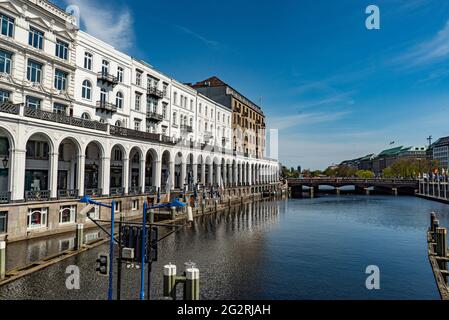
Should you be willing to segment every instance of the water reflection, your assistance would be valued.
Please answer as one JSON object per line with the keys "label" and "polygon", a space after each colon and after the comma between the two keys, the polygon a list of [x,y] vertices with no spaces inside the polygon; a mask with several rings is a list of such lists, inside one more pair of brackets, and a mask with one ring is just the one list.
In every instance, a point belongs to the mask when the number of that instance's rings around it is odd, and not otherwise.
{"label": "water reflection", "polygon": [[[182,273],[184,262],[191,260],[196,263],[200,271],[201,299],[439,299],[427,257],[425,233],[428,222],[428,212],[437,211],[442,213],[440,221],[449,226],[447,213],[449,206],[412,197],[360,196],[334,196],[313,199],[259,202],[236,207],[215,214],[199,217],[192,226],[185,228],[161,242],[159,248],[159,261],[153,264],[151,292],[153,300],[161,297],[163,266],[170,262],[178,265],[178,273]],[[94,269],[95,260],[99,252],[108,252],[108,247],[104,245],[0,288],[0,297],[6,299],[106,299],[107,279],[97,276]],[[123,274],[122,295],[123,299],[138,299],[140,270],[125,270]],[[379,265],[381,272],[381,291],[367,291],[364,285],[366,279],[365,268],[371,264]],[[81,268],[81,290],[70,291],[65,288],[65,268],[73,263]],[[73,245],[68,238],[59,238],[56,247]],[[49,249],[49,243],[43,242],[35,254]]]}
{"label": "water reflection", "polygon": [[[6,269],[9,270],[27,265],[45,258],[73,248],[75,243],[75,231],[63,234],[33,239],[17,242],[9,243],[7,247],[7,258]],[[90,243],[102,237],[103,237],[103,232],[95,228],[86,230],[84,235],[86,243]]]}

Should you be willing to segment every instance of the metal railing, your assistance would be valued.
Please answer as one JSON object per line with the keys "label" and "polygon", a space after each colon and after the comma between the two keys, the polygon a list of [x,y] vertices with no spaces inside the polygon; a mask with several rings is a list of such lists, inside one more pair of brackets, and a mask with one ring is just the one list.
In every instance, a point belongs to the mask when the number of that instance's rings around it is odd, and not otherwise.
{"label": "metal railing", "polygon": [[157,89],[157,87],[152,86],[147,88],[147,95],[160,99],[162,99],[164,96],[164,92],[160,90]]}
{"label": "metal railing", "polygon": [[115,85],[119,84],[118,83],[118,78],[108,73],[104,72],[99,72],[97,75],[97,80],[100,81],[105,82]]}
{"label": "metal railing", "polygon": [[25,200],[26,202],[37,201],[46,201],[50,200],[50,191],[48,190],[41,190],[37,191],[26,191],[25,194]]}
{"label": "metal railing", "polygon": [[67,190],[58,190],[58,199],[77,199],[79,194],[78,189],[71,189]]}
{"label": "metal railing", "polygon": [[163,120],[163,116],[162,115],[155,112],[148,111],[146,114],[146,118],[150,120],[154,120],[158,122],[161,122]]}
{"label": "metal railing", "polygon": [[157,192],[157,187],[155,186],[145,186],[145,194],[156,194]]}
{"label": "metal railing", "polygon": [[189,125],[181,125],[181,129],[182,131],[192,133],[193,131],[193,127]]}
{"label": "metal railing", "polygon": [[150,133],[142,131],[133,130],[131,129],[114,126],[110,126],[110,134],[116,136],[131,138],[149,141],[154,142],[159,142],[160,140],[160,135],[158,134]]}
{"label": "metal railing", "polygon": [[117,112],[117,106],[114,104],[102,100],[98,100],[96,104],[96,108],[99,109],[114,113]]}
{"label": "metal railing", "polygon": [[11,196],[11,192],[7,191],[1,191],[0,194],[0,204],[6,204],[10,202]]}
{"label": "metal railing", "polygon": [[139,186],[131,186],[133,187],[129,187],[128,194],[131,195],[137,195],[141,194],[141,192],[142,188]]}
{"label": "metal railing", "polygon": [[47,121],[69,125],[84,128],[102,131],[107,132],[107,125],[96,121],[87,120],[79,118],[68,116],[64,114],[46,111],[38,109],[27,107],[25,105],[24,112],[24,116],[31,118]]}
{"label": "metal railing", "polygon": [[125,188],[121,187],[117,187],[115,188],[110,188],[110,196],[116,196],[118,195],[123,196],[125,193]]}
{"label": "metal railing", "polygon": [[6,101],[1,104],[0,105],[0,112],[12,114],[18,115],[20,110],[20,104],[13,104],[13,103],[9,101]]}
{"label": "metal railing", "polygon": [[100,188],[86,188],[84,194],[88,196],[97,197],[101,197],[102,195],[102,189]]}

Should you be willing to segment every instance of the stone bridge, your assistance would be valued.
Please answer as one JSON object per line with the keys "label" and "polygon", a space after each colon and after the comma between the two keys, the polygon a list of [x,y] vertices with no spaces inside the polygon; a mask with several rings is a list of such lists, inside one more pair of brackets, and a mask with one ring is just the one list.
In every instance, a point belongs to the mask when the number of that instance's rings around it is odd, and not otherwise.
{"label": "stone bridge", "polygon": [[[372,190],[381,193],[387,193],[395,195],[404,194],[415,194],[419,187],[419,183],[418,180],[410,179],[385,179],[375,178],[371,179],[353,178],[328,178],[304,178],[288,179],[288,184],[292,191],[292,197],[296,198],[298,197],[302,197],[303,192],[307,191],[312,198],[319,190],[319,186],[327,186],[333,188],[336,194],[340,194],[342,187],[354,186],[356,193],[363,193],[369,195]],[[307,190],[304,190],[303,187],[307,187]]]}

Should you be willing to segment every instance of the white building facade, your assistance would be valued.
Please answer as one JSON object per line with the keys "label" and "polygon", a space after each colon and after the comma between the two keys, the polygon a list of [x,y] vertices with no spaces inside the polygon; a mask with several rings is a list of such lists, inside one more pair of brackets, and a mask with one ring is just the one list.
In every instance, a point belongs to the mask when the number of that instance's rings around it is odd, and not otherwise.
{"label": "white building facade", "polygon": [[0,156],[0,237],[24,238],[56,230],[62,231],[76,224],[77,200],[84,195],[118,199],[118,209],[136,211],[146,196],[198,185],[231,187],[269,184],[278,182],[278,161],[246,157],[231,150],[232,124],[232,111],[200,94],[195,90],[163,74],[144,62],[136,60],[78,29],[73,18],[60,9],[44,0],[8,0],[0,2]]}

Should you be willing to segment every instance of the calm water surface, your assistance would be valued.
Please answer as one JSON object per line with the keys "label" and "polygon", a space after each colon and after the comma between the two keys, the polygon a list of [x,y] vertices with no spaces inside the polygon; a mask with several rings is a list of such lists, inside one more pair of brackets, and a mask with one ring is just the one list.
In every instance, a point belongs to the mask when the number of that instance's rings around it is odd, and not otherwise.
{"label": "calm water surface", "polygon": [[[256,203],[198,219],[192,227],[185,229],[161,242],[158,262],[153,264],[151,291],[154,299],[160,298],[162,291],[162,267],[169,262],[177,264],[179,274],[184,268],[184,262],[191,260],[197,263],[201,276],[201,299],[439,299],[434,280],[427,257],[426,232],[429,221],[429,212],[437,211],[442,225],[449,226],[449,206],[412,197],[366,196],[328,196],[320,198]],[[70,259],[0,288],[0,299],[106,299],[108,279],[97,276],[94,270],[95,260],[99,252],[107,252],[107,246],[103,246]],[[138,299],[140,271],[123,269],[122,299]],[[68,265],[78,265],[81,271],[81,290],[70,291],[65,288],[65,270]],[[381,272],[381,290],[370,291],[365,288],[365,270],[368,265],[377,265]]]}

